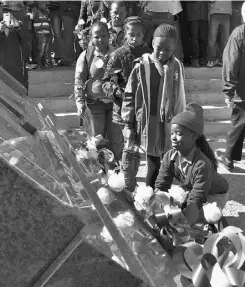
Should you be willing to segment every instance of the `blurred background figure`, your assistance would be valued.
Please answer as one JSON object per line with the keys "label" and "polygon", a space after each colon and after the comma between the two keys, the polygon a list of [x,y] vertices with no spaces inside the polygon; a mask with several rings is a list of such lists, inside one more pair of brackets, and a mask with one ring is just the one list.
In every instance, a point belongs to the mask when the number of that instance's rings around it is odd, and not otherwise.
{"label": "blurred background figure", "polygon": [[187,7],[186,11],[187,19],[189,22],[190,33],[191,43],[191,66],[194,67],[206,66],[207,51],[208,35],[208,1],[187,1]]}
{"label": "blurred background figure", "polygon": [[[208,46],[208,60],[207,67],[213,67],[217,65],[222,65],[222,55],[230,34],[230,21],[232,13],[232,1],[221,1],[215,0],[217,1],[209,1],[209,12],[210,18],[209,23]],[[220,32],[220,40],[218,44],[218,40],[219,30]]]}
{"label": "blurred background figure", "polygon": [[28,89],[28,74],[25,65],[25,57],[24,44],[26,40],[27,34],[26,28],[23,26],[25,13],[23,1],[1,1],[0,12],[0,66],[1,66],[27,89]]}
{"label": "blurred background figure", "polygon": [[80,11],[81,3],[80,1],[49,1],[49,6],[51,18],[52,28],[54,36],[54,60],[57,66],[72,66],[76,58],[74,43],[75,37],[73,32],[78,21]]}

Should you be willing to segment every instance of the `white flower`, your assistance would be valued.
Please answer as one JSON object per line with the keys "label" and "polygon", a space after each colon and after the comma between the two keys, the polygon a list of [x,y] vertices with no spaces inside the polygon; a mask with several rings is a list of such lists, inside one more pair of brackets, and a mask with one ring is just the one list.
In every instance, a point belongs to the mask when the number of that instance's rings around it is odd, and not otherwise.
{"label": "white flower", "polygon": [[97,60],[96,59],[95,65],[98,69],[103,68],[104,64],[104,62],[101,58]]}
{"label": "white flower", "polygon": [[97,193],[99,197],[103,203],[103,204],[108,205],[113,201],[115,197],[112,191],[104,187],[101,187],[97,192]]}

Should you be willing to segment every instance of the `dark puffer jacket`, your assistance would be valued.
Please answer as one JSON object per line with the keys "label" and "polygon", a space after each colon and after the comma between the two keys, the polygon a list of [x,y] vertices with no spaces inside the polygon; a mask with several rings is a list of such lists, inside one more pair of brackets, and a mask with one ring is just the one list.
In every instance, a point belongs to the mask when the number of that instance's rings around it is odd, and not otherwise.
{"label": "dark puffer jacket", "polygon": [[146,53],[150,53],[153,51],[146,45],[148,44],[144,43],[140,46],[136,47],[130,47],[126,42],[122,47],[118,48],[113,54],[107,66],[103,80],[103,88],[105,93],[111,98],[115,98],[114,105],[114,109],[113,120],[116,122],[122,122],[120,114],[121,114],[121,110],[122,100],[125,88],[129,77],[134,66],[134,61],[141,56]]}

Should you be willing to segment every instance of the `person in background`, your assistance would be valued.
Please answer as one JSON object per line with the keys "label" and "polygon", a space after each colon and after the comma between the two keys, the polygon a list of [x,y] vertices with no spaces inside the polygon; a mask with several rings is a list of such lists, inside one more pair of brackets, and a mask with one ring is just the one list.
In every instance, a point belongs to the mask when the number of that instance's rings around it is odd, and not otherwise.
{"label": "person in background", "polygon": [[131,145],[143,146],[147,155],[147,168],[146,185],[153,187],[160,167],[160,158],[165,151],[169,148],[169,123],[173,117],[184,110],[186,103],[184,85],[184,73],[183,66],[178,59],[173,56],[177,41],[177,33],[175,28],[168,24],[162,24],[154,31],[153,46],[153,54],[145,54],[137,60],[135,65],[131,73],[126,86],[123,100],[121,117],[124,123],[124,129],[123,134],[127,136],[126,140],[131,138]]}
{"label": "person in background", "polygon": [[190,29],[190,23],[187,18],[187,1],[180,1],[180,2],[182,6],[182,12],[180,12],[180,30],[182,42],[184,58],[183,57],[183,62],[184,66],[190,66],[191,60],[191,48]]}
{"label": "person in background", "polygon": [[[147,53],[153,52],[143,40],[145,31],[144,25],[140,18],[136,16],[132,16],[127,18],[124,22],[125,44],[113,52],[106,69],[103,81],[103,88],[106,95],[114,99],[113,121],[117,124],[122,125],[121,112],[122,101],[124,96],[124,91],[129,77],[134,65],[136,59]],[[140,155],[137,147],[130,147],[126,141],[123,152],[122,161],[122,167],[125,179],[126,189],[131,192],[135,191],[136,181],[136,176],[140,162]]]}
{"label": "person in background", "polygon": [[33,21],[34,31],[36,36],[37,50],[37,69],[51,68],[52,66],[51,51],[52,40],[52,36],[51,25],[49,15],[49,11],[47,7],[47,1],[37,1],[36,5],[37,9],[33,16]]}
{"label": "person in background", "polygon": [[4,1],[0,7],[0,65],[11,75],[18,81],[28,90],[28,74],[27,70],[25,66],[25,60],[23,50],[23,42],[25,39],[26,31],[22,31],[23,27],[22,26],[24,19],[24,15],[23,6],[19,3],[15,6],[12,2],[22,2],[20,1]]}
{"label": "person in background", "polygon": [[217,172],[217,161],[212,150],[203,134],[204,130],[203,113],[202,107],[195,103],[189,103],[183,112],[175,116],[171,122],[171,133],[172,149],[164,155],[158,177],[155,183],[155,191],[168,192],[171,188],[172,183],[175,178],[181,183],[181,187],[187,192],[187,198],[182,206],[182,210],[190,225],[200,222],[204,222],[204,216],[202,207],[205,202],[211,203],[216,202],[219,208],[223,209],[229,197],[229,186],[227,180]]}
{"label": "person in background", "polygon": [[124,41],[124,34],[123,23],[126,18],[128,14],[126,3],[123,1],[115,1],[111,3],[110,8],[110,19],[111,19],[108,24],[108,26],[110,37],[109,43],[114,47],[117,48],[122,46]]}
{"label": "person in background", "polygon": [[[215,0],[217,1],[209,1],[209,11],[210,19],[209,23],[208,46],[208,58],[207,67],[213,67],[217,65],[222,65],[222,55],[230,34],[230,20],[232,12],[232,1],[221,1]],[[218,38],[219,28],[221,28],[220,33],[220,41],[219,45],[217,40]],[[216,55],[218,46],[219,46],[219,55]]]}
{"label": "person in background", "polygon": [[180,24],[179,20],[180,12],[182,11],[182,7],[180,1],[176,0],[174,1],[141,1],[139,5],[140,5],[140,10],[138,16],[140,16],[144,22],[147,30],[145,36],[145,40],[150,47],[152,44],[153,34],[158,25],[164,23],[173,25],[177,29],[178,41],[174,52],[174,56],[183,62],[183,52],[182,41],[180,33]]}
{"label": "person in background", "polygon": [[123,141],[122,131],[119,125],[115,124],[112,120],[113,108],[113,99],[108,97],[104,92],[102,86],[102,79],[109,59],[114,49],[109,43],[109,32],[106,24],[99,21],[92,25],[91,30],[91,43],[85,51],[83,51],[77,61],[75,73],[75,86],[74,91],[77,108],[79,116],[84,118],[87,123],[85,126],[87,131],[90,136],[94,136],[101,135],[109,141],[109,146],[114,154],[117,161],[121,160]]}
{"label": "person in background", "polygon": [[78,21],[78,25],[83,25],[83,29],[84,28],[88,27],[93,24],[93,22],[92,18],[96,18],[98,20],[105,19],[105,22],[107,22],[109,18],[109,6],[110,4],[105,1],[86,0],[82,0],[81,3],[80,13]]}
{"label": "person in background", "polygon": [[191,48],[191,66],[194,67],[206,66],[207,62],[206,60],[207,56],[208,33],[208,1],[187,1],[187,9],[186,11],[187,15],[187,19],[190,23]]}
{"label": "person in background", "polygon": [[[48,6],[51,11],[52,30],[53,30],[55,45],[55,56],[54,58],[58,66],[72,66],[76,58],[74,45],[74,41],[75,37],[73,32],[78,21],[80,9],[81,1],[50,1],[49,6]],[[63,32],[62,28],[63,26]]]}
{"label": "person in background", "polygon": [[[227,106],[232,108],[231,118],[232,126],[231,130],[228,133],[228,137],[226,143],[226,150],[224,154],[217,150],[216,150],[215,154],[220,163],[228,170],[231,171],[234,167],[233,161],[240,161],[242,157],[243,144],[245,137],[245,24],[243,24],[236,28],[235,28],[230,37],[224,51],[223,56],[222,79],[222,86]],[[242,7],[242,15],[245,22],[246,19],[246,4],[244,3]]]}

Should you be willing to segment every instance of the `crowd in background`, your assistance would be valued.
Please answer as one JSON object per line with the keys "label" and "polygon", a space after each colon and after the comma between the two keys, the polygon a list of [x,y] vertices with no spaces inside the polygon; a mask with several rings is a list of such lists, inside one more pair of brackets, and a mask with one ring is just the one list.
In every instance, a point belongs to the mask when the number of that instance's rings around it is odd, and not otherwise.
{"label": "crowd in background", "polygon": [[[3,12],[13,11],[18,13],[22,18],[22,34],[23,38],[22,45],[24,59],[27,69],[39,68],[37,69],[50,68],[53,66],[72,66],[82,51],[86,44],[84,40],[85,37],[90,37],[86,32],[95,19],[102,19],[107,22],[111,36],[111,44],[117,48],[121,45],[124,40],[124,35],[122,27],[113,24],[116,11],[112,10],[110,3],[113,1],[95,1],[91,0],[73,1],[33,1],[2,1]],[[129,16],[139,16],[144,22],[147,29],[145,36],[145,41],[151,48],[153,33],[156,27],[164,22],[175,26],[178,33],[178,44],[174,55],[186,65],[195,67],[204,66],[211,67],[223,64],[221,62],[223,50],[228,40],[230,33],[233,29],[241,24],[241,8],[243,1],[177,1],[125,1],[127,8],[126,12],[122,6],[119,17],[122,18],[121,25],[123,25],[123,20]]]}

